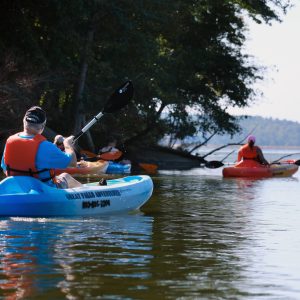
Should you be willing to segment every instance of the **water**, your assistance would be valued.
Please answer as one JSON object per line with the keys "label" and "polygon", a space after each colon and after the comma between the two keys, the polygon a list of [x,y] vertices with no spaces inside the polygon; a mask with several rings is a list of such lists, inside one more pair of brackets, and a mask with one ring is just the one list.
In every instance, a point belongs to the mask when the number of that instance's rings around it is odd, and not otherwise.
{"label": "water", "polygon": [[166,171],[152,177],[156,188],[152,198],[139,212],[122,215],[87,218],[0,218],[0,299],[252,299],[289,300],[300,299],[300,262],[299,258],[300,240],[299,230],[300,226],[300,171],[290,178],[273,178],[257,180],[223,179],[221,175],[221,169],[210,170],[200,168],[186,171]]}

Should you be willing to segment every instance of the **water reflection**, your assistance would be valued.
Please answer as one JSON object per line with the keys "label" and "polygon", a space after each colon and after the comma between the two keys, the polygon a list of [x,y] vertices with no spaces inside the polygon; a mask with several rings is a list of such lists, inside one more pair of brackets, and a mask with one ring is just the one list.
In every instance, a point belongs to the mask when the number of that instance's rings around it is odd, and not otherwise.
{"label": "water reflection", "polygon": [[9,299],[33,298],[38,299],[204,299],[267,299],[294,300],[299,299],[300,264],[299,259],[300,239],[299,232],[300,224],[299,177],[291,178],[274,178],[257,180],[239,179],[224,179],[216,174],[197,175],[184,172],[170,175],[160,174],[153,178],[155,187],[153,197],[142,209],[142,213],[82,219],[31,219],[13,218],[0,220],[0,246],[1,256],[0,279],[0,298]]}
{"label": "water reflection", "polygon": [[50,231],[46,219],[14,218],[9,219],[1,219],[0,226],[1,233],[0,238],[1,258],[0,277],[1,275],[0,294],[6,299],[22,299],[33,296],[54,283],[46,279],[50,277],[59,272],[55,272],[55,262],[53,259],[52,244],[55,239],[53,232],[57,233],[62,229],[57,226]]}
{"label": "water reflection", "polygon": [[[153,211],[155,215],[153,243],[155,252],[152,269],[158,269],[163,264],[164,273],[156,274],[167,295],[175,298],[179,293],[191,298],[198,297],[205,299],[240,299],[244,298],[253,299],[268,297],[272,299],[297,299],[296,294],[300,292],[295,280],[300,277],[292,270],[299,270],[299,262],[290,270],[289,265],[295,261],[300,241],[299,237],[294,236],[300,225],[300,221],[290,223],[288,216],[280,217],[283,212],[281,206],[285,207],[284,211],[293,215],[295,219],[299,214],[293,214],[290,207],[299,212],[300,205],[295,202],[297,193],[300,189],[297,185],[298,179],[288,178],[261,180],[227,180],[215,177],[196,177],[185,174],[180,176],[163,176],[157,179],[156,186],[159,186],[159,192],[154,195],[155,199],[161,198],[160,212]],[[164,253],[165,263],[159,259],[159,253]],[[287,207],[286,197],[289,197],[290,202]],[[287,259],[287,253],[292,255],[292,259]],[[288,235],[283,239],[284,234]]]}
{"label": "water reflection", "polygon": [[[169,296],[175,297],[179,290],[187,297],[205,296],[226,297],[231,290],[236,296],[242,294],[236,286],[237,282],[243,280],[243,264],[240,264],[240,249],[245,247],[245,244],[249,243],[248,238],[245,234],[245,229],[249,221],[247,212],[251,206],[251,201],[255,196],[257,186],[254,181],[248,184],[252,191],[239,193],[240,186],[237,182],[235,187],[236,193],[232,191],[232,185],[228,186],[222,179],[211,178],[201,179],[193,177],[178,177],[163,178],[160,188],[162,195],[157,196],[164,200],[160,204],[162,213],[156,216],[156,222],[154,222],[154,230],[153,241],[155,254],[151,264],[151,270],[164,270],[154,275],[158,280],[160,285],[166,289]],[[227,191],[231,191],[229,199],[225,197]],[[164,253],[164,262],[162,259],[160,253]],[[242,211],[246,212],[241,216]]]}
{"label": "water reflection", "polygon": [[[64,235],[57,242],[55,246],[55,258],[59,263],[65,275],[64,280],[59,283],[59,287],[66,294],[68,298],[94,297],[100,293],[102,295],[115,295],[112,298],[124,293],[128,287],[129,282],[131,290],[137,290],[145,287],[139,281],[150,277],[149,262],[152,258],[152,232],[153,218],[139,215],[119,216],[114,216],[98,219],[94,219],[86,220],[82,225],[82,230],[78,231],[78,226],[75,224],[64,231]],[[64,249],[68,249],[68,256],[65,255]]]}
{"label": "water reflection", "polygon": [[1,221],[1,235],[0,239],[1,255],[1,266],[0,271],[1,281],[1,289],[0,294],[6,299],[21,299],[39,294],[48,290],[49,299],[57,299],[66,297],[76,299],[93,292],[98,293],[102,285],[105,291],[106,280],[129,278],[136,279],[149,277],[149,270],[147,266],[152,257],[150,253],[152,249],[152,228],[153,218],[144,216],[140,214],[134,214],[88,219],[42,219],[14,218]]}

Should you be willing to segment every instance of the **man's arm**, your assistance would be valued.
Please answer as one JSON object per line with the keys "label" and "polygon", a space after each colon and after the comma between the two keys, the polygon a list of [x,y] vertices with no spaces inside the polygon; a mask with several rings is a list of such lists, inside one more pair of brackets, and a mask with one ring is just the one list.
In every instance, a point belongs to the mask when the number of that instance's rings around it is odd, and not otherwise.
{"label": "man's arm", "polygon": [[74,141],[74,136],[70,136],[70,137],[65,138],[63,142],[64,144],[65,149],[65,153],[69,154],[73,155],[72,156],[69,166],[72,167],[76,167],[77,165],[77,159],[76,154],[74,148],[73,139]]}

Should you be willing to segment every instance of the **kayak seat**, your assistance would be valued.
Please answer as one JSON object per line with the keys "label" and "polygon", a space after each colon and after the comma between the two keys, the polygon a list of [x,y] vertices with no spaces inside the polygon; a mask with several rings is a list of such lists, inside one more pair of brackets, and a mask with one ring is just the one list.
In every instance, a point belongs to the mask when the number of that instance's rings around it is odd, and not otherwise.
{"label": "kayak seat", "polygon": [[12,194],[29,193],[33,194],[44,193],[48,187],[40,181],[39,180],[32,177],[26,176],[12,176],[5,178],[0,184],[0,195],[3,194]]}
{"label": "kayak seat", "polygon": [[127,182],[134,181],[140,181],[142,179],[141,176],[135,175],[137,176],[130,176],[122,178]]}

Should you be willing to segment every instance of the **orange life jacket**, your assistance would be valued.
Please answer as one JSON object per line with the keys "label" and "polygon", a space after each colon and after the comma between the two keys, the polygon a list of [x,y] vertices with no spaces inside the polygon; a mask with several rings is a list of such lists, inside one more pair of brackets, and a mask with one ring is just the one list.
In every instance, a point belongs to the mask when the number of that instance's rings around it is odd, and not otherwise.
{"label": "orange life jacket", "polygon": [[248,144],[244,144],[246,145],[242,146],[238,153],[238,161],[240,161],[242,159],[251,159],[255,160],[258,159],[258,155],[257,146],[252,146],[251,148]]}
{"label": "orange life jacket", "polygon": [[[42,172],[51,171],[48,169],[43,169],[38,171],[36,168],[36,156],[40,143],[46,140],[46,138],[39,134],[36,135],[32,138],[21,138],[18,132],[17,134],[10,136],[7,140],[5,148],[4,157],[4,161],[6,165],[6,176],[32,176],[38,178],[38,174]],[[49,177],[51,178],[43,179],[43,181],[51,180],[52,176]]]}

